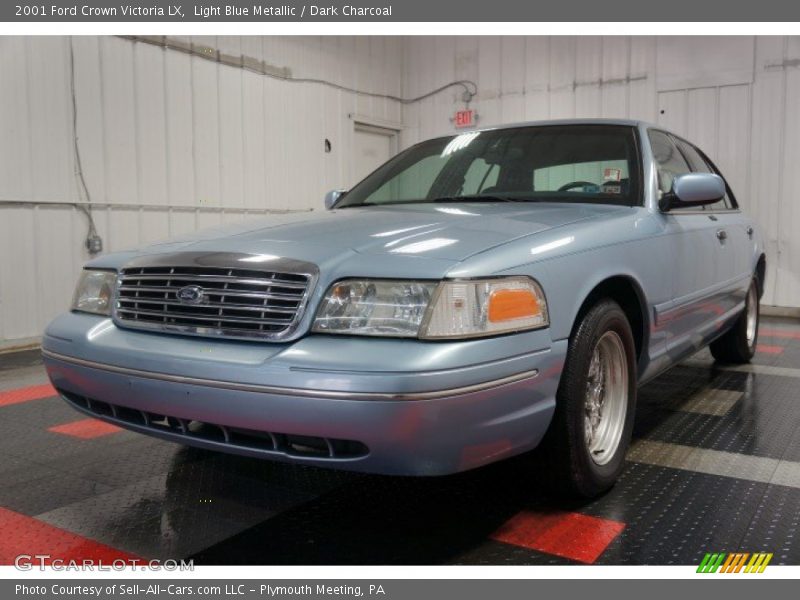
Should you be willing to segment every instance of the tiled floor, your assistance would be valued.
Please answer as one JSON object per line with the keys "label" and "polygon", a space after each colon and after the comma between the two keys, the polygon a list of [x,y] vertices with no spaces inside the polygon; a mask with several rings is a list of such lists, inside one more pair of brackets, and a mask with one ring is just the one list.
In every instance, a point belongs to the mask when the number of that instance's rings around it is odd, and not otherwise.
{"label": "tiled floor", "polygon": [[773,319],[763,321],[759,350],[752,365],[720,368],[705,351],[641,389],[633,444],[623,476],[614,490],[594,502],[565,504],[544,494],[526,460],[514,460],[468,473],[437,479],[389,478],[278,464],[177,446],[85,419],[52,394],[36,351],[0,357],[0,564],[9,564],[17,554],[45,550],[71,557],[85,556],[195,559],[196,564],[429,564],[433,563],[502,564],[698,564],[706,552],[773,552],[772,564],[800,564],[800,322]]}

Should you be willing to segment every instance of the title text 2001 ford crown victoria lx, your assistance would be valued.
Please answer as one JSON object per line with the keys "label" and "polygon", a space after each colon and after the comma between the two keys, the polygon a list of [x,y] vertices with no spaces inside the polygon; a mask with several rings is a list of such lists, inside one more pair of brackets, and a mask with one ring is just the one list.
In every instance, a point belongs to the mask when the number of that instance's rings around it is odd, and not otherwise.
{"label": "title text 2001 ford crown victoria lx", "polygon": [[557,481],[573,494],[592,497],[614,485],[631,438],[637,387],[707,344],[718,361],[746,362],[754,355],[766,261],[758,234],[714,164],[694,145],[653,125],[630,121],[585,120],[544,122],[476,131],[422,142],[399,154],[346,193],[332,192],[326,198],[327,211],[279,216],[93,260],[84,269],[70,311],[49,324],[42,345],[49,377],[64,399],[79,410],[133,430],[192,445],[277,460],[387,474],[432,475],[462,471],[538,448],[542,468],[531,475]]}

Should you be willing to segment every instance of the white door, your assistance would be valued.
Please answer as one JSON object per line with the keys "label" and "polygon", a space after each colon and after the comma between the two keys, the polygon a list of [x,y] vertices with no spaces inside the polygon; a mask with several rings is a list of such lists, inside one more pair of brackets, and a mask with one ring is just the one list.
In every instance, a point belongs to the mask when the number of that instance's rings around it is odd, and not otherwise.
{"label": "white door", "polygon": [[396,131],[360,124],[356,124],[354,135],[354,148],[351,172],[351,186],[359,182],[391,157],[395,151],[395,143]]}

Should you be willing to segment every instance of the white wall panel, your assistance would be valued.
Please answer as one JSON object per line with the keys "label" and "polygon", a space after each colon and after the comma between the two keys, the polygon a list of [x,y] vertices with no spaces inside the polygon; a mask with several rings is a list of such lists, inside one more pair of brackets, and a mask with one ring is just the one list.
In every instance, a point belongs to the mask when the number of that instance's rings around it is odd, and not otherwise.
{"label": "white wall panel", "polygon": [[[92,195],[93,200],[101,202],[108,201],[106,182],[105,126],[103,118],[98,117],[104,114],[103,105],[104,97],[103,88],[100,38],[85,36],[73,37],[73,48],[75,64],[75,82],[76,94],[79,89],[81,101],[76,102],[78,130],[77,136],[81,149],[81,161],[86,184]],[[69,47],[65,39],[62,52],[69,52]],[[86,200],[85,194],[81,191],[77,199]]]}
{"label": "white wall panel", "polygon": [[515,36],[501,38],[501,54],[500,77],[501,84],[500,107],[502,117],[505,122],[517,122],[525,120],[525,101],[524,96],[526,77],[526,67],[525,63],[526,51],[526,41],[524,37]]}
{"label": "white wall panel", "polygon": [[525,105],[525,120],[539,120],[548,118],[550,111],[550,98],[549,87],[551,58],[550,57],[550,41],[548,37],[526,38],[524,99]]}
{"label": "white wall panel", "polygon": [[[135,106],[136,154],[139,201],[148,204],[166,204],[170,203],[168,187],[168,157],[167,138],[164,134],[167,120],[166,107],[165,70],[164,51],[158,47],[142,44],[136,44],[133,49],[134,77],[133,85]],[[79,123],[91,123],[93,120],[85,119]]]}
{"label": "white wall panel", "polygon": [[[102,38],[100,42],[101,54],[102,110],[101,114],[103,126],[107,201],[114,203],[139,203],[140,172],[138,161],[136,110],[134,45],[112,38]],[[150,124],[142,122],[141,128],[149,127]],[[61,40],[62,47],[70,42]],[[76,62],[76,70],[81,67]],[[65,101],[67,108],[70,102]]]}
{"label": "white wall panel", "polygon": [[717,155],[718,116],[719,112],[718,106],[719,88],[705,88],[692,89],[687,92],[687,129],[686,133],[687,137],[697,144],[712,157]]}
{"label": "white wall panel", "polygon": [[[220,190],[219,203],[223,205],[242,205],[244,198],[244,136],[245,116],[243,110],[243,84],[244,70],[227,67],[218,68],[218,108],[219,138],[218,153],[220,180]],[[236,55],[241,55],[241,45],[238,38],[227,38],[226,52]]]}
{"label": "white wall panel", "polygon": [[602,88],[602,116],[609,118],[624,118],[630,113],[629,89],[627,84],[630,76],[630,38],[622,37],[612,37],[610,38],[602,38],[602,70],[601,74]]}
{"label": "white wall panel", "polygon": [[[784,128],[783,160],[781,174],[781,189],[778,211],[779,218],[778,231],[778,246],[775,303],[779,305],[793,306],[800,303],[800,181],[797,168],[800,164],[800,90],[800,69],[795,68],[786,72],[786,106]],[[800,46],[794,46],[794,52],[800,51]]]}
{"label": "white wall panel", "polygon": [[[439,87],[442,83],[464,78],[456,73],[456,66],[454,58],[456,51],[457,37],[434,37],[433,56],[428,59],[433,60],[435,65],[433,80],[429,82],[429,86],[423,92]],[[432,115],[437,123],[448,123],[453,103],[461,92],[461,88],[451,88],[425,101],[432,109]],[[449,125],[438,129],[438,134],[447,134],[450,129]]]}
{"label": "white wall panel", "polygon": [[[255,73],[246,72],[242,73],[242,121],[243,125],[242,134],[242,162],[243,176],[242,205],[246,207],[255,207],[262,203],[267,191],[266,180],[266,147],[269,139],[266,134],[264,107],[264,77]],[[244,47],[249,54],[253,49]]]}
{"label": "white wall panel", "polygon": [[754,38],[749,36],[716,36],[712,37],[664,36],[658,38],[658,47],[656,77],[659,90],[670,90],[703,87],[714,87],[752,82],[753,76]]}
{"label": "white wall panel", "polygon": [[194,119],[192,65],[193,57],[177,52],[165,52],[164,57],[164,95],[166,122],[165,134],[167,151],[166,159],[169,203],[175,205],[191,205],[195,203],[195,191],[193,149],[195,143],[193,124]]}
{"label": "white wall panel", "polygon": [[660,92],[658,95],[658,124],[680,135],[688,136],[688,107],[687,102],[688,98],[685,90],[676,91]]}
{"label": "white wall panel", "polygon": [[603,41],[601,37],[595,36],[583,36],[575,39],[575,72],[574,79],[575,107],[575,117],[596,116],[601,106],[601,76],[603,52]]}
{"label": "white wall panel", "polygon": [[571,118],[575,116],[576,102],[575,104],[576,68],[576,48],[577,42],[576,38],[562,37],[551,38],[551,66],[549,76],[549,87],[551,91],[550,112],[549,118]]}
{"label": "white wall panel", "polygon": [[30,199],[33,194],[33,184],[31,156],[31,138],[29,128],[30,119],[27,98],[28,77],[26,41],[22,38],[7,38],[3,44],[0,54],[0,72],[6,74],[7,81],[14,81],[17,85],[0,85],[0,162],[0,179],[3,183],[4,192],[13,198]]}
{"label": "white wall panel", "polygon": [[753,87],[753,116],[750,153],[751,169],[751,181],[748,201],[750,214],[759,221],[767,250],[767,272],[766,293],[769,300],[774,301],[778,285],[776,276],[777,258],[779,248],[778,231],[778,208],[781,204],[781,178],[784,119],[783,114],[785,89],[783,73],[776,72],[760,74]]}
{"label": "white wall panel", "polygon": [[140,227],[140,242],[143,244],[151,243],[169,238],[170,230],[169,216],[164,214],[164,211],[160,209],[144,209],[140,211],[139,219]]}
{"label": "white wall panel", "polygon": [[220,181],[220,116],[218,78],[219,65],[202,59],[194,59],[191,64],[193,112],[193,146],[192,151],[194,170],[194,186],[196,202],[201,205],[222,205]]}
{"label": "white wall panel", "polygon": [[749,85],[719,87],[719,100],[717,150],[713,155],[715,163],[722,172],[737,195],[737,200],[744,209],[749,211],[750,199],[749,191],[751,164],[749,153],[741,150],[750,147],[750,118],[751,90]]}
{"label": "white wall panel", "polygon": [[31,300],[37,295],[37,277],[35,276],[37,264],[37,243],[33,234],[37,219],[37,209],[23,208],[0,207],[0,258],[0,282],[0,316],[2,323],[3,338],[7,340],[24,339],[37,335],[36,325],[39,318],[38,306]]}
{"label": "white wall panel", "polygon": [[197,221],[197,210],[187,209],[168,210],[169,220],[169,237],[177,237],[192,232],[198,228]]}
{"label": "white wall panel", "polygon": [[629,99],[628,106],[628,117],[637,118],[653,122],[657,120],[657,103],[652,100],[656,97],[656,84],[654,74],[656,67],[656,42],[654,37],[630,37],[628,64],[629,68],[628,75],[630,80],[627,86]]}
{"label": "white wall panel", "polygon": [[[54,201],[74,197],[73,163],[70,150],[72,139],[71,102],[69,97],[68,74],[69,63],[63,40],[59,38],[27,38],[27,68],[28,133],[31,139],[31,162],[34,198]],[[41,82],[47,82],[47,90],[40,90]]]}

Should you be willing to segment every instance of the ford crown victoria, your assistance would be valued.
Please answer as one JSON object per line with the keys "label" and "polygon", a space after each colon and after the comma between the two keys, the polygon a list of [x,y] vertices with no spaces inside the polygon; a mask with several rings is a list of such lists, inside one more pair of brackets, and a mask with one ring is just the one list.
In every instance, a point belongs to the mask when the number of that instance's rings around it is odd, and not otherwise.
{"label": "ford crown victoria", "polygon": [[535,449],[531,479],[555,481],[576,495],[594,496],[610,488],[620,473],[631,436],[638,387],[708,344],[719,361],[746,362],[752,357],[758,333],[759,300],[764,284],[765,256],[758,232],[714,163],[695,145],[654,125],[632,121],[586,120],[533,123],[468,132],[424,141],[398,154],[347,192],[329,192],[324,210],[273,216],[93,260],[83,270],[70,311],[51,322],[42,341],[48,374],[62,397],[80,411],[130,429],[185,444],[282,461],[396,475],[439,475],[470,469]]}

